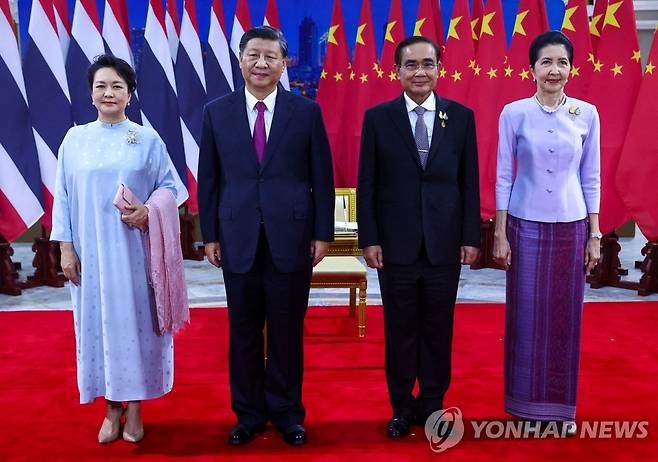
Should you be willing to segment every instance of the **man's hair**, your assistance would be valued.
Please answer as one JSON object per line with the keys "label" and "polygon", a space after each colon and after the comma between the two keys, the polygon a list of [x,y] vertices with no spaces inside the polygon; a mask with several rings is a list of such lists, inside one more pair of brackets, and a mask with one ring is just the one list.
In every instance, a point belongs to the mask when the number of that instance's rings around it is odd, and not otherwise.
{"label": "man's hair", "polygon": [[97,71],[102,68],[113,68],[126,83],[130,94],[134,93],[137,85],[136,74],[132,67],[125,61],[111,54],[102,54],[95,57],[93,62],[88,68],[87,73],[88,83],[90,90],[92,89],[94,78]]}
{"label": "man's hair", "polygon": [[239,49],[240,54],[243,53],[248,43],[251,39],[258,38],[266,40],[278,41],[280,46],[282,57],[287,59],[288,53],[288,45],[283,33],[279,30],[270,26],[259,26],[250,29],[244,33],[240,40]]}
{"label": "man's hair", "polygon": [[402,64],[401,62],[403,49],[414,44],[419,43],[425,43],[429,44],[434,48],[436,56],[437,62],[438,63],[440,59],[440,47],[434,42],[426,37],[422,36],[413,36],[405,39],[398,44],[395,51],[395,64],[400,67]]}
{"label": "man's hair", "polygon": [[540,51],[546,46],[555,45],[563,45],[566,49],[570,65],[573,65],[573,55],[574,51],[573,44],[565,34],[560,31],[555,30],[544,32],[538,35],[532,42],[529,49],[529,59],[530,67],[533,68],[539,56]]}

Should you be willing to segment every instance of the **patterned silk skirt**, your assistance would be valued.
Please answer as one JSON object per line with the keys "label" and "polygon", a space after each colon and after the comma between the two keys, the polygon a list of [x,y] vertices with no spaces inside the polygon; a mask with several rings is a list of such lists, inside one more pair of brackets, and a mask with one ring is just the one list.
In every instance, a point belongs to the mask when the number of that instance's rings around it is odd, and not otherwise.
{"label": "patterned silk skirt", "polygon": [[524,419],[570,421],[575,419],[580,346],[581,324],[585,282],[584,257],[588,228],[585,220],[566,223],[546,223],[529,221],[508,216],[507,233],[512,253],[512,263],[507,273],[506,300],[504,385],[506,412]]}

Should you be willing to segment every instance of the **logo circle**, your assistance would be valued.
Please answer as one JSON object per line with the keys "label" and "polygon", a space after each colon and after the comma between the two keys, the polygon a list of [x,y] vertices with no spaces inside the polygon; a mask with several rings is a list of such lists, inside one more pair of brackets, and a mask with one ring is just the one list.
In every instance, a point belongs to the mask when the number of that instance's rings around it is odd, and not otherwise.
{"label": "logo circle", "polygon": [[450,407],[450,408],[438,410],[429,416],[425,424],[425,434],[430,444],[432,451],[439,453],[444,451],[458,444],[464,436],[464,425],[461,410],[457,407]]}

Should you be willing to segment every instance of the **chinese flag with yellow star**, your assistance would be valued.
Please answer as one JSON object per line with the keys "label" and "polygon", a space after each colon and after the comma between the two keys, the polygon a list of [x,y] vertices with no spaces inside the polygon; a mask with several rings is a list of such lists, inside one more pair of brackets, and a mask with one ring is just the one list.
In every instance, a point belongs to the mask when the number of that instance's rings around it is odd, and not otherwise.
{"label": "chinese flag with yellow star", "polygon": [[569,0],[566,7],[561,29],[564,34],[570,39],[574,47],[574,54],[571,66],[571,73],[565,91],[568,95],[576,98],[583,99],[587,99],[587,91],[592,71],[592,67],[591,63],[594,58],[589,29],[589,24],[587,10],[587,0]]}
{"label": "chinese flag with yellow star", "polygon": [[481,30],[481,23],[484,11],[484,7],[483,0],[472,0],[471,19],[472,36],[473,40],[474,52],[477,54],[478,45],[479,41],[479,37]]}
{"label": "chinese flag with yellow star", "polygon": [[634,10],[632,0],[619,0],[609,2],[603,22],[600,39],[594,63],[587,63],[594,67],[590,83],[588,101],[596,105],[601,119],[601,192],[600,225],[602,233],[608,233],[623,224],[629,219],[629,215],[617,191],[615,184],[615,174],[629,122],[642,78],[641,71],[640,56]]}
{"label": "chinese flag with yellow star", "polygon": [[397,97],[401,94],[402,90],[395,68],[395,50],[397,46],[405,37],[401,0],[392,0],[390,8],[389,17],[386,27],[385,34],[380,61],[381,70],[383,71],[383,82],[381,86],[380,99],[383,102]]}
{"label": "chinese flag with yellow star", "polygon": [[603,26],[608,3],[608,0],[596,0],[594,3],[594,7],[592,17],[589,28],[593,51],[596,52],[597,50],[602,28]]}
{"label": "chinese flag with yellow star", "polygon": [[415,22],[413,36],[425,36],[439,45],[439,46],[443,46],[443,40],[442,17],[438,0],[419,0],[417,17]]}
{"label": "chinese flag with yellow star", "polygon": [[453,7],[453,12],[446,40],[445,50],[441,60],[441,67],[439,75],[438,89],[440,95],[467,105],[467,93],[473,70],[469,66],[475,66],[475,59],[469,10],[468,0],[456,0]]}
{"label": "chinese flag with yellow star", "polygon": [[510,47],[508,52],[507,61],[503,69],[499,106],[501,110],[504,105],[522,98],[526,98],[535,93],[536,87],[529,73],[528,51],[533,40],[541,33],[548,30],[548,22],[545,7],[545,0],[521,0],[518,7]]}
{"label": "chinese flag with yellow star", "polygon": [[346,144],[343,151],[336,157],[336,166],[339,173],[336,177],[336,186],[355,187],[357,182],[358,162],[362,124],[365,111],[369,108],[380,102],[377,92],[381,87],[384,76],[377,59],[370,0],[363,0],[361,14],[358,24],[355,44],[352,61],[352,67],[348,77],[346,99],[342,116],[343,120],[342,129],[346,135]]}
{"label": "chinese flag with yellow star", "polygon": [[345,185],[337,180],[344,176],[341,167],[344,163],[341,157],[344,151],[345,137],[342,127],[344,104],[350,70],[349,56],[345,34],[341,0],[334,0],[333,12],[329,29],[327,33],[327,49],[319,83],[316,100],[321,108],[334,159],[334,171],[336,187]]}
{"label": "chinese flag with yellow star", "polygon": [[485,220],[495,216],[495,199],[494,190],[495,186],[498,119],[501,108],[498,104],[498,97],[504,73],[506,42],[502,11],[501,0],[488,0],[482,18],[478,49],[474,65],[469,70],[472,74],[467,106],[474,110],[475,115],[478,144],[481,208],[481,217]]}
{"label": "chinese flag with yellow star", "polygon": [[658,40],[655,36],[647,62],[644,75],[627,132],[625,141],[616,172],[616,185],[622,200],[630,214],[637,223],[645,237],[650,241],[658,241],[658,189],[656,185],[658,178],[658,137],[656,137],[656,119],[658,115],[656,104],[658,97]]}

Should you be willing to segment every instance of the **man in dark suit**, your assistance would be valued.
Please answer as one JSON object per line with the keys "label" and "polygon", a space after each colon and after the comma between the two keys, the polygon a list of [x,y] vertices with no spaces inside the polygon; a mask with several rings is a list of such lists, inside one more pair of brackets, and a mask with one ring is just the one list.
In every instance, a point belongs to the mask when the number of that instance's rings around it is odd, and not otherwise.
{"label": "man in dark suit", "polygon": [[[204,111],[198,174],[198,197],[200,220],[206,255],[210,263],[223,269],[229,316],[229,372],[232,408],[237,417],[237,424],[229,434],[229,443],[238,445],[252,441],[255,432],[264,430],[266,421],[270,420],[289,444],[304,444],[307,439],[303,425],[305,412],[302,402],[303,349],[303,322],[307,306],[312,269],[326,254],[334,232],[334,193],[331,153],[319,106],[312,101],[285,91],[278,83],[285,67],[288,46],[280,31],[263,25],[247,31],[240,41],[240,68],[245,81],[245,87],[209,103]],[[263,329],[267,320],[267,366],[264,365]]]}
{"label": "man in dark suit", "polygon": [[[440,52],[438,46],[426,38],[417,36],[399,43],[395,55],[397,73],[405,93],[399,98],[367,110],[363,122],[357,194],[359,244],[369,267],[377,268],[384,307],[386,377],[393,414],[387,430],[390,438],[408,435],[410,422],[416,419],[423,423],[429,415],[443,407],[443,399],[450,381],[453,316],[461,264],[472,264],[478,256],[480,241],[478,171],[475,127],[472,111],[458,103],[441,98],[434,91],[437,80]],[[419,387],[418,396],[412,396],[417,379]]]}

